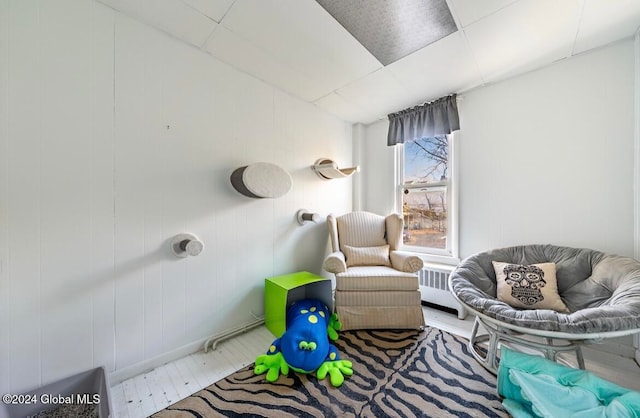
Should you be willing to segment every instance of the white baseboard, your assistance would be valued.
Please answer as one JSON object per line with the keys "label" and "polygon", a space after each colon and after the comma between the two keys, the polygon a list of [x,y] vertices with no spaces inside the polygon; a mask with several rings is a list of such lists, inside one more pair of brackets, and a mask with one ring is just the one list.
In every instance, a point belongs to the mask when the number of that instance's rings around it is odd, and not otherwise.
{"label": "white baseboard", "polygon": [[203,348],[204,342],[208,339],[204,338],[203,339],[193,342],[179,348],[149,359],[147,359],[127,367],[113,371],[109,375],[110,384],[113,386],[118,384],[125,380],[150,371],[157,367],[167,363],[192,354]]}
{"label": "white baseboard", "polygon": [[192,354],[204,349],[205,342],[220,341],[227,338],[232,335],[244,332],[264,322],[261,318],[260,320],[250,322],[222,332],[209,337],[200,339],[155,357],[147,359],[127,367],[113,371],[109,373],[109,381],[112,387],[128,379],[150,371],[164,364],[174,361]]}

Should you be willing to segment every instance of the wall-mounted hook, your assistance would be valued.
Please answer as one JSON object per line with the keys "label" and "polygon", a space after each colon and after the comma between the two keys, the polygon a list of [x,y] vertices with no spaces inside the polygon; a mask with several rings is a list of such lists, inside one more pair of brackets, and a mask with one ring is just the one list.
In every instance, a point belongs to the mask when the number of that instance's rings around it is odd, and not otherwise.
{"label": "wall-mounted hook", "polygon": [[318,223],[320,219],[320,215],[317,213],[311,213],[307,211],[309,210],[304,209],[300,209],[297,213],[297,218],[298,222],[302,225],[305,222],[309,222]]}
{"label": "wall-mounted hook", "polygon": [[177,256],[183,258],[190,256],[196,256],[200,254],[203,250],[204,246],[203,242],[198,239],[195,235],[187,233],[182,234],[178,234],[172,239],[170,244],[172,252]]}
{"label": "wall-mounted hook", "polygon": [[351,167],[349,168],[339,169],[337,165],[333,160],[325,158],[321,158],[316,161],[312,167],[312,169],[320,178],[325,179],[334,179],[347,177],[355,173],[355,172],[359,172],[360,168],[359,166]]}

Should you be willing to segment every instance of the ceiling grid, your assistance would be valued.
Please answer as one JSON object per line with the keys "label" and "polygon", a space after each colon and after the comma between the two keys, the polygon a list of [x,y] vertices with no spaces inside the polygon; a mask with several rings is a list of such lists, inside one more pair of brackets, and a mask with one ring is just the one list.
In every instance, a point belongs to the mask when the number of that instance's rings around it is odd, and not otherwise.
{"label": "ceiling grid", "polygon": [[[96,0],[197,47],[236,68],[305,101],[313,103],[346,121],[366,124],[385,118],[387,114],[452,93],[458,93],[547,65],[557,61],[634,35],[640,26],[640,0],[432,0],[297,0]],[[334,6],[343,11],[334,13],[341,16],[348,11],[360,18],[360,35],[345,29],[346,17],[335,18],[327,10]],[[432,31],[441,38],[425,42],[425,46],[415,46],[413,39]],[[445,22],[445,30],[434,29],[434,22]],[[411,35],[408,42],[399,40],[402,33]]]}

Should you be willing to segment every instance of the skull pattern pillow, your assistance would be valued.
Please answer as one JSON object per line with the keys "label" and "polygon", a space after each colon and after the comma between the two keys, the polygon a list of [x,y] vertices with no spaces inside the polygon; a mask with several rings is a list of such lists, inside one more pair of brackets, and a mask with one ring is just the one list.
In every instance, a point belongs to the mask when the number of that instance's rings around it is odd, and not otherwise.
{"label": "skull pattern pillow", "polygon": [[497,285],[497,298],[515,308],[534,309],[548,309],[564,313],[570,313],[558,294],[555,263],[544,263],[528,265],[523,265],[493,261]]}

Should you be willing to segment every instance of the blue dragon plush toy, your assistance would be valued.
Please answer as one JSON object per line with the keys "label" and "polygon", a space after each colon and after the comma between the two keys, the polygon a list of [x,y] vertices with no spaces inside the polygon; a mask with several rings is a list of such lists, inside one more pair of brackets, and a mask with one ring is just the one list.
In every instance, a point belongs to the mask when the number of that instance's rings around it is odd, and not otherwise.
{"label": "blue dragon plush toy", "polygon": [[341,327],[337,314],[331,314],[323,302],[313,299],[305,299],[296,302],[288,309],[286,321],[287,328],[283,335],[272,343],[266,354],[259,355],[255,362],[254,374],[258,375],[267,372],[266,379],[270,382],[274,382],[279,378],[280,374],[287,375],[290,368],[296,372],[308,374],[316,371],[317,379],[324,379],[329,373],[331,385],[338,388],[344,381],[344,376],[349,376],[353,374],[351,361],[341,360],[337,348],[328,341],[334,341],[338,339],[337,332]]}

